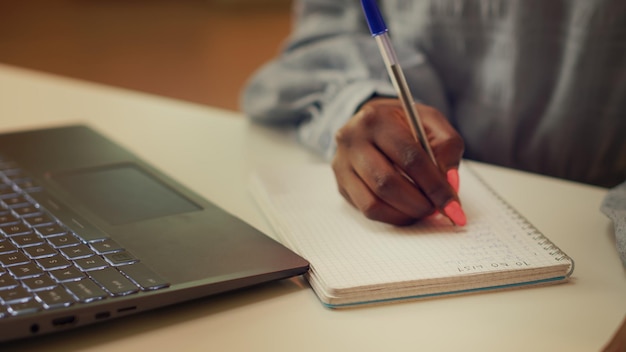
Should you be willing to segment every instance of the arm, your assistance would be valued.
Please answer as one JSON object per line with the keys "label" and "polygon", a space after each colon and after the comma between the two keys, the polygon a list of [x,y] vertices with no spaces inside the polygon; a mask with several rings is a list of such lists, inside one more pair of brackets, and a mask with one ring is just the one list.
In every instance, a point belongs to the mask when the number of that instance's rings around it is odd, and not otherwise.
{"label": "arm", "polygon": [[[382,59],[375,42],[370,35],[359,2],[354,0],[301,0],[294,3],[294,29],[281,55],[266,65],[253,76],[243,93],[242,100],[242,110],[254,121],[269,124],[289,124],[298,126],[300,141],[330,160],[335,153],[336,145],[332,137],[350,118],[365,101],[374,96],[396,96],[395,92],[389,81]],[[417,99],[438,109],[445,114],[446,110],[441,85],[434,72],[416,48],[397,47],[399,57],[412,90]]]}
{"label": "arm", "polygon": [[625,318],[618,329],[614,334],[611,339],[603,349],[604,352],[611,352],[626,351],[626,318]]}
{"label": "arm", "polygon": [[399,60],[404,69],[408,84],[417,99],[439,109],[419,105],[426,131],[440,168],[435,166],[412,135],[398,99],[381,99],[396,94],[387,76],[387,72],[375,41],[370,35],[359,2],[354,0],[309,0],[296,3],[296,27],[283,54],[258,72],[244,92],[243,109],[254,121],[271,124],[290,124],[298,126],[300,142],[333,160],[333,168],[341,195],[370,219],[404,226],[440,210],[460,224],[465,222],[454,187],[446,180],[446,173],[458,166],[463,150],[463,142],[441,113],[446,111],[441,85],[433,70],[416,48],[404,46],[396,48]]}

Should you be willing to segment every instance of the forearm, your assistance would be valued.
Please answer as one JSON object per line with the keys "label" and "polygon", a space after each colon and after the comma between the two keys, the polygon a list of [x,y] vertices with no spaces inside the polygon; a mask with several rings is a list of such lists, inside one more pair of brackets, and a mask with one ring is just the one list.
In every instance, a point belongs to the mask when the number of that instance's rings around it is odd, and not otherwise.
{"label": "forearm", "polygon": [[[298,1],[295,6],[295,28],[281,55],[266,65],[253,76],[243,93],[242,110],[254,121],[269,124],[290,124],[298,127],[302,143],[329,158],[333,155],[335,148],[333,135],[336,131],[350,119],[360,105],[375,95],[394,96],[395,92],[388,79],[385,67],[375,42],[370,36],[358,1],[345,0]],[[407,80],[417,99],[435,106],[445,113],[446,109],[441,88],[437,77],[424,58],[415,48],[404,47],[397,50],[406,72]]]}

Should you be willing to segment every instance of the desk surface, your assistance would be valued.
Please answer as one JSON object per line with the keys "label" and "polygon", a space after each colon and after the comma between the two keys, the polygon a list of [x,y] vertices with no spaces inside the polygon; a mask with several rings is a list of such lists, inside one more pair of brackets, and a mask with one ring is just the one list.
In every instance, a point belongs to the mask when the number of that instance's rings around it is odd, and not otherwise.
{"label": "desk surface", "polygon": [[[555,286],[489,293],[336,311],[324,308],[304,281],[297,278],[174,306],[64,333],[11,343],[0,349],[26,351],[55,350],[116,351],[141,350],[291,351],[327,351],[331,350],[372,351],[426,350],[431,351],[556,351],[597,351],[607,342],[623,318],[626,310],[626,276],[616,251],[610,221],[598,211],[606,189],[599,188],[477,163],[473,163],[481,175],[505,198],[563,250],[576,261],[576,269],[570,283]],[[200,194],[273,237],[272,232],[246,191],[247,174],[257,165],[264,163],[311,163],[320,160],[296,145],[292,134],[251,125],[240,114],[0,65],[0,132],[80,122],[85,123],[111,138]]]}

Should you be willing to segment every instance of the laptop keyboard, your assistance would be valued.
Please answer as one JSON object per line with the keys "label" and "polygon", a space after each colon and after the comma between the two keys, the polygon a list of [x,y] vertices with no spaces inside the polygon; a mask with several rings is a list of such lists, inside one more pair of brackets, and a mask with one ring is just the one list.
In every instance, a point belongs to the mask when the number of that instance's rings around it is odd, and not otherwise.
{"label": "laptop keyboard", "polygon": [[[130,253],[105,234],[92,228],[85,222],[73,223],[74,215],[70,218],[63,208],[13,162],[0,157],[0,319],[73,305],[134,294],[168,287],[169,283],[157,275]],[[43,204],[53,204],[57,209],[45,209]],[[55,215],[49,210],[57,210]]]}

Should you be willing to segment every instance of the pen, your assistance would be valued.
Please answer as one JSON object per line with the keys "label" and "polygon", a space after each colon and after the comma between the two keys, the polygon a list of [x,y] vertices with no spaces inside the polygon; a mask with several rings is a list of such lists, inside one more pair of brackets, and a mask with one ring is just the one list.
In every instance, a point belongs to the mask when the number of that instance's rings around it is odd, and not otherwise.
{"label": "pen", "polygon": [[397,92],[402,103],[413,134],[416,140],[418,140],[436,166],[437,163],[431,148],[427,140],[421,121],[414,104],[414,100],[406,81],[404,74],[400,66],[394,49],[388,35],[388,30],[375,0],[361,0],[362,7],[371,33],[375,39],[382,55],[390,78]]}
{"label": "pen", "polygon": [[[421,145],[435,165],[438,165],[427,138],[419,115],[415,107],[414,100],[407,83],[388,35],[388,29],[375,0],[361,0],[361,4],[371,33],[375,39],[384,61],[389,76],[395,88],[403,106],[405,113],[410,125],[413,136]],[[464,225],[466,222],[466,217],[460,205],[457,201],[451,201],[440,210],[454,225]]]}

